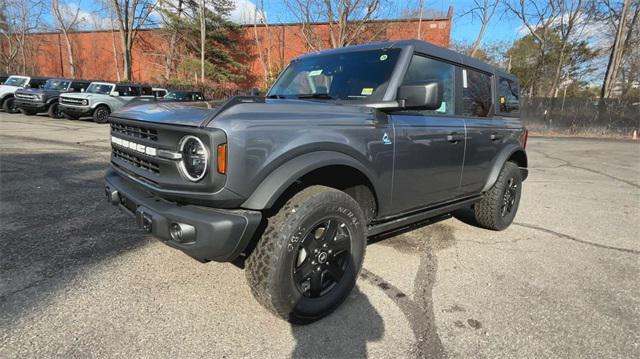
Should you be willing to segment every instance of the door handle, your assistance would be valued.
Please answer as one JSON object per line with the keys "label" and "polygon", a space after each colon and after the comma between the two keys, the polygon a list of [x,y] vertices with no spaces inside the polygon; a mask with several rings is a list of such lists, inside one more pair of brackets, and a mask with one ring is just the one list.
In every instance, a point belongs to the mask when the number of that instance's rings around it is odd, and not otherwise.
{"label": "door handle", "polygon": [[464,140],[464,136],[460,134],[454,133],[448,134],[446,138],[448,142],[455,143],[459,142],[463,140]]}
{"label": "door handle", "polygon": [[505,136],[501,134],[494,133],[490,135],[490,140],[494,141],[502,139]]}

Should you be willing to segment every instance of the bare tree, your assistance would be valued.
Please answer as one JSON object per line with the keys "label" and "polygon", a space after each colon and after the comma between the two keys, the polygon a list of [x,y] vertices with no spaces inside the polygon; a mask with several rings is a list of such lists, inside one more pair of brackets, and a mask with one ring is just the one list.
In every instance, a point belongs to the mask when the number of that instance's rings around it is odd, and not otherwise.
{"label": "bare tree", "polygon": [[40,21],[44,13],[44,1],[40,0],[4,0],[2,11],[3,15],[1,19],[0,30],[3,39],[0,60],[8,73],[12,69],[19,69],[15,64],[16,60],[20,58],[21,65],[19,71],[23,73],[27,72],[27,50],[28,44],[27,37],[28,33],[33,32],[42,26]]}
{"label": "bare tree", "polygon": [[57,25],[58,30],[63,34],[66,43],[68,60],[70,67],[70,75],[73,79],[76,75],[76,69],[71,41],[70,39],[69,32],[76,29],[76,27],[83,19],[79,17],[80,11],[80,3],[73,5],[77,7],[74,12],[72,7],[64,0],[61,5],[60,0],[51,0],[51,7],[52,13]]}
{"label": "bare tree", "polygon": [[206,47],[205,49],[206,43],[206,5],[205,0],[201,0],[199,12],[200,20],[200,55],[201,77],[201,82],[204,83],[205,79],[205,55]]}
{"label": "bare tree", "polygon": [[481,26],[477,36],[470,49],[468,54],[471,56],[475,56],[481,44],[489,24],[502,0],[474,0],[474,6],[462,14],[461,16],[465,16],[469,15],[479,19],[481,23]]}
{"label": "bare tree", "polygon": [[[537,44],[540,54],[536,66],[536,72],[539,77],[545,66],[547,51],[547,45],[553,32],[553,26],[555,25],[560,14],[555,0],[549,0],[545,2],[541,2],[536,0],[506,0],[505,3],[507,10],[521,20],[524,26]],[[536,87],[531,87],[529,96],[536,96]]]}
{"label": "bare tree", "polygon": [[[379,19],[382,9],[382,0],[286,0],[287,6],[302,25],[302,35],[310,50],[320,50],[327,41],[332,48],[344,47],[361,41],[365,42],[371,40],[387,29],[384,24],[374,27],[370,26],[372,21]],[[328,39],[323,39],[315,32],[316,28],[312,25],[319,22],[326,22],[328,26]]]}
{"label": "bare tree", "polygon": [[611,22],[615,30],[615,35],[601,89],[600,97],[603,99],[611,97],[613,89],[617,80],[623,60],[625,54],[628,50],[635,32],[638,32],[638,18],[640,10],[640,6],[636,0],[624,0],[621,8],[618,8],[608,0],[602,1],[606,7]]}
{"label": "bare tree", "polygon": [[[254,9],[253,20],[254,39],[259,61],[263,69],[263,84],[267,87],[272,83],[276,75],[277,70],[274,66],[274,62],[272,56],[272,35],[270,26],[264,10],[264,0],[256,0],[256,8]],[[259,32],[258,29],[259,23],[263,27],[263,31]]]}
{"label": "bare tree", "polygon": [[119,29],[121,40],[121,45],[122,49],[124,66],[123,73],[125,81],[132,81],[132,51],[134,42],[140,29],[148,25],[150,16],[156,5],[156,0],[109,0],[115,14],[115,19]]}
{"label": "bare tree", "polygon": [[[169,49],[166,57],[165,58],[165,71],[164,76],[165,82],[169,80],[175,67],[180,29],[179,28],[179,21],[182,17],[185,10],[184,6],[186,2],[183,0],[162,0],[158,3],[162,11],[158,11],[162,18],[164,27],[170,31]],[[177,17],[178,21],[172,21],[167,14],[168,13]]]}

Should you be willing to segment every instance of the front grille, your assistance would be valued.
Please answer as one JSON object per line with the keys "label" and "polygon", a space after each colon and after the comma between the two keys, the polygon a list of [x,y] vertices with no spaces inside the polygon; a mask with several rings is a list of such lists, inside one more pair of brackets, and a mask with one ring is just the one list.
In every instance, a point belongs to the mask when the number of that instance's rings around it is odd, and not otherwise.
{"label": "front grille", "polygon": [[146,128],[145,127],[128,125],[120,123],[116,123],[112,122],[111,127],[112,133],[116,133],[126,135],[131,137],[149,140],[154,141],[158,141],[157,130]]}
{"label": "front grille", "polygon": [[85,100],[81,99],[62,97],[60,97],[60,102],[63,104],[79,105],[83,105],[83,103]]}
{"label": "front grille", "polygon": [[19,99],[30,100],[36,100],[37,98],[35,95],[31,94],[15,93],[15,97]]}
{"label": "front grille", "polygon": [[150,161],[132,153],[128,153],[123,151],[119,149],[112,145],[112,153],[114,157],[124,161],[134,166],[151,172],[157,174],[159,173],[159,165],[152,161]]}

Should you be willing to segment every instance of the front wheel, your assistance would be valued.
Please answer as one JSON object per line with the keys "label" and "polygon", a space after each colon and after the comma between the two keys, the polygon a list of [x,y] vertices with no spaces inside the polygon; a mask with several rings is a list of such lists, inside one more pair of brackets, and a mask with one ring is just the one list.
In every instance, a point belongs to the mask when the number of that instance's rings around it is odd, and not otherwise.
{"label": "front wheel", "polygon": [[473,205],[475,217],[480,226],[488,229],[497,230],[502,230],[507,228],[513,221],[517,212],[522,191],[522,177],[518,165],[512,162],[506,162],[501,171],[496,182],[490,190],[485,193],[481,201]]}
{"label": "front wheel", "polygon": [[110,109],[105,106],[99,106],[94,110],[93,117],[94,122],[99,123],[106,123],[110,114]]}
{"label": "front wheel", "polygon": [[56,119],[64,118],[64,114],[58,105],[58,103],[54,102],[49,107],[47,112],[48,112],[49,117]]}
{"label": "front wheel", "polygon": [[296,194],[282,207],[278,213],[268,219],[268,225],[256,247],[247,260],[246,275],[254,297],[265,307],[278,316],[293,323],[302,324],[310,323],[329,314],[343,302],[354,287],[364,256],[366,243],[365,234],[365,220],[362,210],[355,200],[344,192],[322,186],[312,186]]}
{"label": "front wheel", "polygon": [[16,106],[14,98],[10,98],[12,97],[8,98],[4,101],[2,106],[3,110],[7,113],[16,113],[19,111],[18,110]]}

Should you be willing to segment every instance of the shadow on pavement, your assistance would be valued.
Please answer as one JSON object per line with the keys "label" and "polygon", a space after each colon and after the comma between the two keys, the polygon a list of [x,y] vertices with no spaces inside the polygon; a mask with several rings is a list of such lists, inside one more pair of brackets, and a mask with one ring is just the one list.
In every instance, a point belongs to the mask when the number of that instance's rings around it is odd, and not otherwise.
{"label": "shadow on pavement", "polygon": [[[135,228],[133,220],[108,204],[104,198],[103,175],[107,165],[108,154],[85,153],[81,151],[26,154],[21,152],[15,153],[4,150],[0,158],[0,254],[0,322],[4,326],[19,320],[20,316],[36,308],[91,267],[105,260],[148,243],[140,231]],[[94,148],[86,152],[95,152]]]}
{"label": "shadow on pavement", "polygon": [[304,326],[292,326],[292,333],[296,341],[296,345],[292,354],[292,358],[359,358],[367,356],[367,343],[380,340],[384,333],[384,322],[365,294],[356,287],[345,302],[331,315],[315,323]]}

